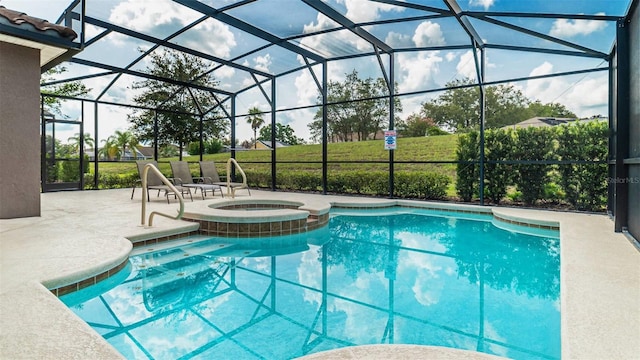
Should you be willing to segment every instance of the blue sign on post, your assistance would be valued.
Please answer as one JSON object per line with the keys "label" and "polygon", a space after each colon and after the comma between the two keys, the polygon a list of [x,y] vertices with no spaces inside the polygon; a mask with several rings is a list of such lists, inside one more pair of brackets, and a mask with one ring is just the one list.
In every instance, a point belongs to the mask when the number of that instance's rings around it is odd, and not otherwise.
{"label": "blue sign on post", "polygon": [[397,146],[396,138],[397,138],[396,130],[388,130],[384,132],[385,144],[385,149],[388,150],[395,150]]}

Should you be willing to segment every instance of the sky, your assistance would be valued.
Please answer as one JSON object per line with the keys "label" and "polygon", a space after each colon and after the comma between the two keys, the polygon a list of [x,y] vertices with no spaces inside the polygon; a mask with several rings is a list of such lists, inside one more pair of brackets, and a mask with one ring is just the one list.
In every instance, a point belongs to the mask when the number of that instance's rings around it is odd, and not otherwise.
{"label": "sky", "polygon": [[[168,0],[87,0],[87,15],[159,38],[167,36],[200,17],[199,13]],[[470,50],[442,50],[426,52],[400,52],[395,55],[395,78],[401,94],[444,87],[447,82],[464,77],[476,78],[473,55]],[[606,71],[594,73],[508,83],[533,100],[561,103],[580,117],[608,114],[608,76]],[[229,14],[283,37],[336,27],[336,23],[301,3],[288,0],[261,0],[233,10]],[[606,60],[487,49],[486,54],[486,81],[495,81],[607,66]],[[372,34],[395,48],[449,45],[467,45],[470,41],[453,18],[412,21],[365,27]],[[615,37],[615,22],[608,21],[534,18],[523,19],[499,18],[508,23],[608,53]],[[236,57],[267,42],[210,18],[172,40],[176,44],[227,59]],[[573,0],[557,1],[535,0],[524,2],[520,0],[458,0],[463,10],[507,11],[577,13],[620,16],[626,11],[629,0]],[[111,65],[125,66],[139,56],[139,49],[148,49],[152,44],[111,33],[79,54],[79,58],[103,61]],[[303,70],[279,78],[276,83],[277,109],[315,104],[318,92],[311,71]],[[327,0],[341,13],[356,23],[384,19],[397,19],[426,14],[415,10],[360,0]],[[299,46],[317,51],[350,54],[372,50],[370,45],[349,31],[325,33],[300,40]],[[277,46],[271,46],[240,60],[241,64],[261,71],[276,73],[305,64],[302,58]],[[541,45],[563,50],[573,49],[522,34],[508,34],[505,29],[473,18],[472,24],[486,43],[524,46]],[[54,22],[71,1],[67,0],[0,0],[2,6]],[[330,62],[328,66],[328,80],[339,81],[356,68],[361,78],[383,76],[376,56],[352,60]],[[99,139],[104,139],[115,131],[128,129],[127,108],[101,105],[99,109]],[[278,112],[277,121],[291,126],[299,138],[311,139],[307,125],[313,120],[315,109]],[[223,90],[235,91],[255,82],[246,72],[226,67],[213,73]],[[119,103],[129,103],[137,92],[130,87],[136,79],[130,76],[123,76],[99,99]],[[238,95],[236,114],[246,114],[249,108],[256,106],[264,111],[270,110],[269,105],[259,88]],[[396,115],[403,119],[419,111],[421,104],[439,94],[434,93],[400,97],[404,111]],[[90,98],[97,98],[114,76],[100,76],[85,81],[91,90]],[[105,71],[68,63],[66,77],[86,75]],[[253,138],[253,132],[244,119],[237,119],[237,138],[241,141]],[[80,102],[64,103],[63,113],[70,118],[79,118]],[[93,105],[84,105],[85,131],[93,132]],[[101,29],[88,25],[85,34],[88,40],[100,33]],[[225,5],[228,0],[202,0],[215,7]],[[148,63],[144,59],[132,66],[132,70],[144,70]],[[440,0],[426,0],[419,3],[442,7]],[[297,15],[286,19],[280,15],[283,10]],[[321,67],[314,66],[315,75],[321,79]],[[388,66],[388,57],[382,55],[383,62]],[[275,17],[281,18],[276,22],[269,20]],[[62,141],[67,134],[61,131]],[[269,84],[264,91],[270,92]]]}

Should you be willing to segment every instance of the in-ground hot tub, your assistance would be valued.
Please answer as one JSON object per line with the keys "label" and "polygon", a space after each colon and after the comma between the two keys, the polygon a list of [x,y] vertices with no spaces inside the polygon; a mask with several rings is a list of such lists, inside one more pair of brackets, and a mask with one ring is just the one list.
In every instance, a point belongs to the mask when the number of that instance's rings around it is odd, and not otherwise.
{"label": "in-ground hot tub", "polygon": [[311,209],[307,208],[304,203],[274,199],[236,199],[218,202],[203,207],[195,208],[184,212],[183,220],[198,222],[200,226],[200,234],[223,237],[269,237],[295,234],[310,231],[324,226],[328,223],[330,206]]}

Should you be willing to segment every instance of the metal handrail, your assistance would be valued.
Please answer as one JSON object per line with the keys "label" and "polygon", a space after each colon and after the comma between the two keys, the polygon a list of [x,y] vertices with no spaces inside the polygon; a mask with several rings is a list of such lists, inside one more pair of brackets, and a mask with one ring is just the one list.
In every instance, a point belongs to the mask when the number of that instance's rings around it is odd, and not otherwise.
{"label": "metal handrail", "polygon": [[155,211],[152,211],[149,216],[148,226],[151,227],[153,220],[153,216],[157,214],[171,219],[178,220],[184,215],[184,201],[182,195],[177,189],[159,170],[159,169],[152,164],[146,164],[143,170],[141,179],[142,185],[142,194],[141,225],[145,226],[146,205],[148,193],[147,190],[148,172],[151,168],[155,174],[159,176],[163,183],[171,189],[177,197],[179,201],[180,207],[178,215],[174,217],[170,215]]}
{"label": "metal handrail", "polygon": [[227,194],[231,193],[232,198],[235,198],[235,191],[236,189],[231,186],[231,169],[232,163],[239,171],[243,179],[242,185],[241,189],[245,188],[248,189],[248,187],[246,175],[238,163],[234,158],[229,158],[226,165],[226,172],[227,190]]}

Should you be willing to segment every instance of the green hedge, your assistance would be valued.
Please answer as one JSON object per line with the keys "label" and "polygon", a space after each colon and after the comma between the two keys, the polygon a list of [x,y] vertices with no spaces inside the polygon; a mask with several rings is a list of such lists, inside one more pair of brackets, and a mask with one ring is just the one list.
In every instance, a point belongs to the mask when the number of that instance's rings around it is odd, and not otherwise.
{"label": "green hedge", "polygon": [[[338,172],[329,172],[327,179],[327,190],[332,193],[369,195],[384,196],[388,195],[388,173],[383,171],[342,171]],[[395,196],[402,198],[438,199],[444,198],[451,179],[444,175],[428,172],[396,172],[394,176]],[[305,191],[322,191],[322,173],[318,171],[286,171],[277,174],[277,188],[282,190]],[[267,188],[271,187],[271,173],[267,171],[246,171],[248,182],[250,187]]]}
{"label": "green hedge", "polygon": [[[327,185],[328,191],[334,193],[388,196],[388,173],[384,171],[335,171],[328,174]],[[451,181],[448,176],[431,172],[395,172],[394,177],[394,196],[401,198],[440,199],[445,198],[447,188]],[[299,191],[310,191],[315,192],[322,191],[322,173],[318,171],[282,171],[277,174],[277,188],[282,190]],[[100,175],[99,182],[99,188],[124,188],[134,186],[139,178],[136,172],[122,175]],[[271,171],[247,170],[246,174],[249,186],[253,188],[271,188]],[[86,174],[85,179],[85,189],[93,189],[93,175]]]}
{"label": "green hedge", "polygon": [[[514,196],[531,206],[540,201],[563,202],[578,210],[600,211],[606,206],[607,186],[607,164],[566,164],[554,165],[532,164],[492,164],[491,161],[506,161],[510,160],[537,161],[557,160],[564,161],[606,161],[608,152],[608,123],[600,121],[593,121],[553,127],[486,130],[485,135],[485,197],[496,204],[507,196],[507,188],[515,187]],[[479,159],[479,140],[478,131],[460,135],[457,146],[458,174],[456,188],[458,196],[464,201],[469,201],[478,195],[479,172],[477,163],[468,164]]]}

